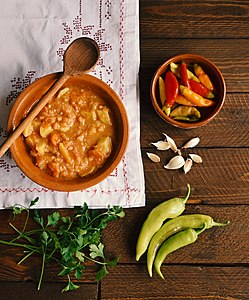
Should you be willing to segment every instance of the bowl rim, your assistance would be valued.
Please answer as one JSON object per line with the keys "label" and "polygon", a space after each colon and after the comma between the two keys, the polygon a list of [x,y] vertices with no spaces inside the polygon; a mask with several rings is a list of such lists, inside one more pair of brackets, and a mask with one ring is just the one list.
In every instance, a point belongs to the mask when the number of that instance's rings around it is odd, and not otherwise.
{"label": "bowl rim", "polygon": [[[119,164],[127,148],[129,136],[129,128],[127,111],[123,103],[117,93],[106,83],[100,79],[90,74],[86,74],[82,75],[76,75],[69,78],[74,78],[74,80],[81,80],[86,82],[91,81],[92,84],[96,86],[98,85],[100,89],[104,89],[117,106],[118,110],[120,113],[120,118],[119,123],[122,124],[122,135],[123,137],[119,146],[115,151],[115,155],[110,164],[108,159],[100,169],[104,168],[103,172],[97,170],[96,172],[91,175],[84,177],[80,177],[76,180],[63,180],[63,178],[56,178],[46,173],[40,169],[32,162],[32,169],[22,161],[22,158],[17,145],[21,143],[24,148],[25,144],[22,137],[20,135],[10,148],[11,155],[22,172],[30,179],[37,184],[53,191],[70,192],[84,190],[93,186],[99,183],[109,176]],[[7,130],[9,132],[18,125],[15,121],[16,115],[21,106],[22,102],[29,96],[30,92],[44,82],[51,81],[51,85],[58,79],[61,74],[61,72],[48,74],[36,80],[26,87],[17,98],[12,107],[8,117]],[[30,107],[25,111],[23,111],[22,116],[26,114],[29,111]],[[26,150],[25,155],[29,155]],[[33,104],[36,101],[32,101]]]}
{"label": "bowl rim", "polygon": [[[186,129],[191,129],[200,127],[205,125],[211,121],[220,111],[224,103],[226,95],[226,84],[223,76],[221,72],[217,66],[212,61],[205,57],[197,54],[187,53],[179,54],[171,57],[166,60],[161,64],[157,68],[153,75],[150,86],[150,96],[152,104],[155,110],[160,117],[169,124],[179,128]],[[214,69],[221,81],[223,87],[222,98],[219,102],[219,105],[215,109],[211,117],[203,120],[191,123],[186,123],[175,120],[169,117],[163,112],[158,103],[156,96],[156,86],[158,78],[162,73],[159,75],[160,71],[173,62],[176,63],[188,59],[195,60],[202,63],[211,65],[210,66]]]}

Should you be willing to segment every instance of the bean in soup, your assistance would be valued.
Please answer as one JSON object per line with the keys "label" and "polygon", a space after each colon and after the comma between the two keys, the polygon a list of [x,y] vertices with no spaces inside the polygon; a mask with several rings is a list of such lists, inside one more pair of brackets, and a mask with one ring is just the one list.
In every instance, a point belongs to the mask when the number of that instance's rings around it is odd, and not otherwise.
{"label": "bean in soup", "polygon": [[103,165],[111,153],[114,136],[114,129],[111,111],[103,98],[90,89],[73,86],[69,86],[60,90],[57,95],[50,101],[30,124],[26,128],[23,133],[30,154],[35,164],[47,173],[55,177],[61,177],[65,179],[72,179],[78,177],[83,177],[93,173]]}

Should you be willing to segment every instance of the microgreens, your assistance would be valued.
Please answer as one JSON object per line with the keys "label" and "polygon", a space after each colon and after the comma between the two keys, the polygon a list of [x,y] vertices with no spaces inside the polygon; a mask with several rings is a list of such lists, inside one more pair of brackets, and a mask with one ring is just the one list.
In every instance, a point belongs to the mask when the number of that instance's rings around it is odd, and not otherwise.
{"label": "microgreens", "polygon": [[34,198],[28,207],[18,205],[14,205],[12,209],[14,218],[24,212],[26,212],[26,218],[22,229],[18,229],[11,223],[8,224],[18,234],[10,241],[0,240],[1,245],[2,244],[24,248],[25,256],[19,261],[19,265],[35,253],[41,255],[42,260],[39,280],[37,290],[41,288],[42,281],[45,269],[45,264],[50,261],[54,261],[60,265],[61,269],[59,276],[67,276],[68,283],[62,292],[78,289],[80,287],[72,282],[71,277],[73,276],[77,279],[81,279],[86,268],[85,261],[91,261],[101,266],[96,275],[95,280],[100,282],[108,273],[107,267],[113,267],[118,263],[118,258],[111,260],[107,260],[104,253],[104,246],[101,240],[102,230],[106,227],[108,222],[124,217],[125,214],[122,207],[109,207],[105,210],[89,210],[88,206],[85,202],[82,207],[76,207],[73,214],[69,216],[61,216],[58,211],[48,215],[46,217],[41,214],[41,210],[34,209],[32,215],[33,220],[37,223],[38,227],[32,230],[26,230],[27,225],[31,217],[31,208],[36,204],[39,198]]}

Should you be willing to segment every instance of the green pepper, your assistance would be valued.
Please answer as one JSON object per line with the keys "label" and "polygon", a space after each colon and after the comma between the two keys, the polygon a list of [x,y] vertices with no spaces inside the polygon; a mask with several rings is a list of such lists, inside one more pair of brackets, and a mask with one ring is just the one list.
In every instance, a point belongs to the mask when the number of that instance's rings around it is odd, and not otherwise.
{"label": "green pepper", "polygon": [[214,221],[211,217],[207,215],[197,214],[190,215],[185,215],[179,216],[173,219],[168,221],[155,233],[150,242],[147,254],[147,267],[150,277],[152,277],[152,268],[155,257],[158,250],[162,243],[168,238],[172,235],[183,230],[190,228],[197,229],[205,227],[208,229],[214,226],[225,226],[229,224],[229,222],[223,223],[218,223]]}
{"label": "green pepper", "polygon": [[162,264],[166,257],[166,256],[175,251],[190,244],[194,243],[197,239],[199,234],[205,230],[206,229],[205,227],[199,230],[195,230],[191,228],[181,231],[168,238],[161,246],[156,256],[154,264],[155,269],[159,276],[163,279],[164,279],[164,277],[160,269]]}
{"label": "green pepper", "polygon": [[[176,76],[180,78],[180,66],[179,64],[171,63],[170,64],[170,69]],[[198,82],[200,81],[191,71],[187,69],[188,80],[189,79],[190,79],[194,80]]]}
{"label": "green pepper", "polygon": [[145,252],[146,251],[152,237],[161,227],[164,221],[169,218],[174,218],[180,215],[185,209],[185,204],[189,198],[190,192],[190,186],[188,183],[187,188],[187,195],[183,198],[178,198],[178,197],[167,200],[155,207],[150,213],[144,223],[141,229],[138,239],[136,247],[136,260],[138,261]]}
{"label": "green pepper", "polygon": [[171,117],[174,119],[179,120],[192,121],[196,121],[200,119],[201,115],[199,111],[195,107],[191,106],[187,106],[183,105],[185,106],[179,106],[173,110],[172,111],[170,114],[170,118]]}

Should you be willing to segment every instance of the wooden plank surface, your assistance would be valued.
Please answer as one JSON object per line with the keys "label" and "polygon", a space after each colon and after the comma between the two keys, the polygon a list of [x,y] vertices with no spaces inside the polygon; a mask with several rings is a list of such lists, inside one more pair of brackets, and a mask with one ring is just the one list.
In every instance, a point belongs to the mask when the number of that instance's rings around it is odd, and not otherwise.
{"label": "wooden plank surface", "polygon": [[[150,80],[157,67],[167,59],[175,55],[186,53],[192,53],[204,56],[217,65],[222,73],[226,82],[228,92],[248,92],[249,88],[249,84],[246,76],[249,74],[249,56],[248,58],[249,43],[249,39],[236,39],[236,41],[229,39],[177,39],[179,38],[171,39],[156,38],[158,39],[141,39],[141,68],[140,72],[141,76],[141,80],[147,79]],[[240,47],[234,51],[234,43]]]}
{"label": "wooden plank surface", "polygon": [[142,0],[140,3],[140,22],[141,34],[143,38],[151,39],[163,37],[169,39],[181,38],[186,39],[204,39],[217,38],[224,39],[231,38],[235,39],[248,37],[247,33],[249,29],[249,4],[247,0],[219,1],[220,0],[204,1],[199,1],[191,0],[182,2],[181,0],[172,1],[164,0],[159,1],[155,0]]}
{"label": "wooden plank surface", "polygon": [[80,288],[76,290],[69,293],[61,293],[61,291],[65,286],[65,284],[59,283],[51,283],[47,282],[43,283],[41,290],[37,291],[36,288],[36,284],[32,282],[28,281],[24,282],[4,282],[0,281],[0,300],[25,300],[29,299],[44,300],[42,299],[51,300],[95,300],[99,299],[98,296],[98,284],[80,284]]}
{"label": "wooden plank surface", "polygon": [[[141,65],[139,74],[141,118],[141,150],[145,175],[146,207],[125,209],[125,218],[108,224],[103,236],[107,257],[112,258],[120,255],[120,261],[117,267],[110,269],[107,277],[100,284],[95,282],[96,265],[89,264],[83,279],[76,282],[82,287],[71,293],[61,294],[61,289],[65,286],[66,278],[57,276],[59,268],[52,264],[47,266],[41,291],[37,292],[36,287],[40,272],[40,257],[34,257],[18,267],[17,262],[23,257],[20,249],[0,245],[0,300],[24,299],[168,299],[249,299],[249,244],[248,240],[249,224],[248,220],[249,210],[249,53],[249,1],[235,0],[180,1],[158,0],[142,0],[140,4],[140,39]],[[161,120],[152,107],[150,99],[150,82],[155,71],[164,60],[179,53],[193,53],[202,55],[214,62],[220,69],[226,81],[227,93],[223,108],[217,117],[206,126],[197,129],[185,130],[173,127]],[[191,184],[192,191],[184,214],[199,213],[208,214],[218,221],[231,220],[227,227],[209,229],[199,236],[197,242],[170,255],[161,268],[166,280],[161,280],[155,272],[153,278],[148,278],[145,254],[138,263],[135,259],[135,248],[140,229],[149,212],[157,205],[168,198],[185,195],[187,182]],[[182,170],[167,171],[163,166],[174,154],[171,150],[160,152],[150,144],[164,138],[163,132],[175,139],[179,148],[191,138],[198,136],[201,141],[194,149],[181,151],[185,158],[191,153],[199,154],[203,160],[202,164],[195,164],[189,174],[184,174]],[[13,232],[7,223],[12,222],[11,210],[0,211],[0,239],[11,239]],[[153,152],[161,156],[161,163],[155,164],[148,159],[146,152]],[[24,216],[15,220],[17,226],[21,226],[24,220]],[[69,215],[73,210],[63,209],[59,213]],[[33,228],[34,222],[27,227]],[[42,212],[51,213],[50,209]]]}
{"label": "wooden plank surface", "polygon": [[148,274],[145,266],[135,265],[120,265],[111,273],[109,277],[103,280],[101,291],[101,299],[135,299],[173,299],[201,299],[206,300],[210,299],[214,300],[223,299],[249,299],[249,288],[248,284],[249,278],[249,268],[241,266],[236,267],[224,266],[214,266],[170,265],[166,265],[161,268],[166,280],[164,281],[156,275],[148,280]]}

